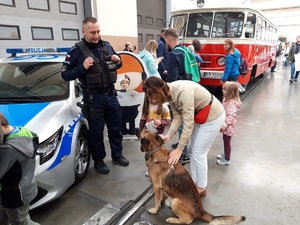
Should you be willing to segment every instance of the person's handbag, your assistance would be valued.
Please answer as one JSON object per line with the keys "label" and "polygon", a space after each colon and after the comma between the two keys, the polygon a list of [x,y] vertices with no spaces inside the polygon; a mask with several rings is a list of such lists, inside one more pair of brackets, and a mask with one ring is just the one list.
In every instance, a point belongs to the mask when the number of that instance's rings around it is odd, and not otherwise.
{"label": "person's handbag", "polygon": [[200,124],[204,124],[207,120],[211,107],[211,105],[213,101],[213,95],[211,95],[211,100],[208,105],[207,105],[203,108],[199,110],[199,111],[195,113],[194,120],[196,123]]}

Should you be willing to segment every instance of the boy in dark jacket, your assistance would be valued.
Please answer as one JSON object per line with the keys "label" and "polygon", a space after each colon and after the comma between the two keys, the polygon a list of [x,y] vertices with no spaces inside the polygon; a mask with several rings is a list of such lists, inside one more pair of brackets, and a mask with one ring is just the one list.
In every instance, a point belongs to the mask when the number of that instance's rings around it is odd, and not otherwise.
{"label": "boy in dark jacket", "polygon": [[0,113],[1,130],[3,133],[3,142],[0,148],[0,182],[2,186],[1,193],[1,204],[5,210],[11,225],[37,225],[39,224],[34,222],[30,219],[29,212],[29,204],[34,199],[37,194],[37,186],[34,175],[35,167],[35,152],[38,147],[38,136],[24,127],[14,127],[10,125],[4,115]]}

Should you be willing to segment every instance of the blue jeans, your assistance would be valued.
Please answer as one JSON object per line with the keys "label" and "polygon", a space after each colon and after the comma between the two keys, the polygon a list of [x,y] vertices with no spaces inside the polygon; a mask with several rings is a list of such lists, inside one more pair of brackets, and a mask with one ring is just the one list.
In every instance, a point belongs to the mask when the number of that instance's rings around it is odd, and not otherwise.
{"label": "blue jeans", "polygon": [[288,57],[285,57],[284,66],[285,67],[287,68],[289,64],[289,62]]}
{"label": "blue jeans", "polygon": [[295,64],[293,61],[291,64],[291,80],[297,80],[299,75],[299,73],[300,71],[295,71]]}

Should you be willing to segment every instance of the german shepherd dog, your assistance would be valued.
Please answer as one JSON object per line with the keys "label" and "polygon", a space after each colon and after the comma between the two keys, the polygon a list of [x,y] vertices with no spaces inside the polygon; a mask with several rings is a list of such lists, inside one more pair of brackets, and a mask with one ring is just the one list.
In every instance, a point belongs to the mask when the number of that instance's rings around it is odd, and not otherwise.
{"label": "german shepherd dog", "polygon": [[164,142],[160,136],[146,129],[136,131],[141,144],[141,151],[145,153],[145,157],[146,163],[153,187],[155,196],[155,206],[147,211],[151,214],[156,214],[159,210],[162,202],[166,200],[170,202],[170,206],[172,210],[179,218],[171,217],[166,219],[166,222],[173,224],[188,224],[192,223],[194,219],[201,219],[214,225],[227,224],[225,225],[233,224],[237,224],[247,219],[243,216],[215,216],[205,211],[202,206],[199,193],[198,193],[197,188],[191,177],[184,167],[179,163],[172,165],[168,164],[169,155],[169,151],[163,146]]}

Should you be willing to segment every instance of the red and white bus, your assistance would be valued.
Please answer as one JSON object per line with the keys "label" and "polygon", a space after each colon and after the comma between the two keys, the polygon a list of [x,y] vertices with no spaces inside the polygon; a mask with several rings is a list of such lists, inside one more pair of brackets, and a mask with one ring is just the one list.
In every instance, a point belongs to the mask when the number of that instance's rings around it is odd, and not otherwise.
{"label": "red and white bus", "polygon": [[[241,53],[247,61],[249,69],[247,75],[239,77],[238,81],[246,87],[251,79],[259,76],[270,68],[275,65],[277,38],[277,27],[270,21],[258,10],[254,8],[248,3],[238,3],[234,4],[230,1],[220,1],[220,5],[213,0],[201,7],[193,9],[188,9],[173,11],[169,27],[178,30],[180,42],[184,45],[190,45],[194,39],[199,39],[202,47],[200,51],[200,55],[204,61],[201,65],[201,79],[200,84],[208,86],[221,86],[220,79],[224,70],[226,53],[224,49],[224,40],[229,38],[233,41],[235,48],[239,49]],[[222,7],[222,2],[227,5]],[[208,5],[209,3],[214,5]]]}

